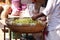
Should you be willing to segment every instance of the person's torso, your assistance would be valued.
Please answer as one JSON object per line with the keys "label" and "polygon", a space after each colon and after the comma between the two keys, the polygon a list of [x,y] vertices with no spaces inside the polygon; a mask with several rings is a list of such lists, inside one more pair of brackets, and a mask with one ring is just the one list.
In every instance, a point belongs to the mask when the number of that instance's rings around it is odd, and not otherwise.
{"label": "person's torso", "polygon": [[60,0],[56,0],[53,4],[53,6],[48,17],[48,30],[50,31],[51,30],[60,29]]}

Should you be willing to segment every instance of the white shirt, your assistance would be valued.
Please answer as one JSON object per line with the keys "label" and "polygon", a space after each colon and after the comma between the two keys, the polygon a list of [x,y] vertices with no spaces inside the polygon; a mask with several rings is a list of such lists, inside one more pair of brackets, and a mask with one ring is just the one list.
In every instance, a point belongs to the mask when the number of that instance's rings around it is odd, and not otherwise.
{"label": "white shirt", "polygon": [[60,29],[60,0],[48,0],[47,6],[46,7],[44,11],[43,9],[43,13],[48,16],[48,31],[55,30],[56,29]]}

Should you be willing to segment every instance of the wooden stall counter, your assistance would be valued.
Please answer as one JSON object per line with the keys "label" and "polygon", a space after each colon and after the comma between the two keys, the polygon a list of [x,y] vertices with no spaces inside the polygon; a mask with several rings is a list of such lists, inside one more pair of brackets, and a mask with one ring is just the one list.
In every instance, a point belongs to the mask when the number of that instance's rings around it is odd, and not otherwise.
{"label": "wooden stall counter", "polygon": [[10,30],[14,32],[25,33],[38,33],[44,29],[45,28],[42,24],[30,25],[13,25],[7,24],[7,26]]}

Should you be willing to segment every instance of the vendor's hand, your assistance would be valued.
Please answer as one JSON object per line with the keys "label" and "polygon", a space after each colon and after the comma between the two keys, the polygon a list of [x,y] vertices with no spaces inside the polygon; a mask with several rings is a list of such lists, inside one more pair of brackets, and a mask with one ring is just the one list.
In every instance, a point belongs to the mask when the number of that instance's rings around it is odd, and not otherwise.
{"label": "vendor's hand", "polygon": [[7,25],[5,20],[0,20],[0,23],[4,25]]}
{"label": "vendor's hand", "polygon": [[40,18],[41,21],[46,21],[48,19],[44,16],[43,16],[41,17]]}
{"label": "vendor's hand", "polygon": [[33,18],[31,19],[36,20],[38,18],[42,21],[46,21],[47,20],[46,16],[38,17],[38,15],[35,15],[31,17]]}
{"label": "vendor's hand", "polygon": [[33,15],[32,18],[34,20],[36,20],[38,17],[38,15]]}

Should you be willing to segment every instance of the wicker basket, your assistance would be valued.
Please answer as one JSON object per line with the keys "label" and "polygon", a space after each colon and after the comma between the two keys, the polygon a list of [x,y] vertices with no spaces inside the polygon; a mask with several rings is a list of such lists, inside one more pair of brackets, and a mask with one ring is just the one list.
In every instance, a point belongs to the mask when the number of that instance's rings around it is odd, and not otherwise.
{"label": "wicker basket", "polygon": [[24,33],[36,33],[41,31],[45,28],[42,24],[38,23],[34,25],[27,25],[29,24],[22,25],[10,24],[8,21],[7,23],[7,27],[11,30],[15,32]]}

